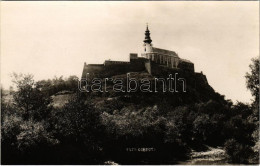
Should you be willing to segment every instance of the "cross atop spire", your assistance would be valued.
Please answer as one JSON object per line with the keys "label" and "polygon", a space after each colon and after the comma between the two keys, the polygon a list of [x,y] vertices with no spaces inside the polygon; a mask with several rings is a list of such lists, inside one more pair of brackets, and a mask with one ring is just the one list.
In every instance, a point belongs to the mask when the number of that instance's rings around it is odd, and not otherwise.
{"label": "cross atop spire", "polygon": [[148,22],[147,24],[146,22],[147,26],[145,33],[145,38],[144,43],[152,44],[151,43],[152,41],[150,37],[150,32],[148,26]]}

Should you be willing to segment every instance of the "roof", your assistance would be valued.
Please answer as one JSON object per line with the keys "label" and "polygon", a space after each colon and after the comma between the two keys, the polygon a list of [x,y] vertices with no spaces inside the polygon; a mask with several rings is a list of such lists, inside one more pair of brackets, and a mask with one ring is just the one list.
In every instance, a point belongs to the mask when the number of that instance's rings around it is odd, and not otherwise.
{"label": "roof", "polygon": [[153,52],[152,50],[152,52],[156,53],[165,54],[166,55],[178,57],[178,55],[173,51],[163,49],[154,47],[152,47]]}
{"label": "roof", "polygon": [[189,63],[193,63],[189,60],[185,59],[180,59],[180,61],[186,62]]}

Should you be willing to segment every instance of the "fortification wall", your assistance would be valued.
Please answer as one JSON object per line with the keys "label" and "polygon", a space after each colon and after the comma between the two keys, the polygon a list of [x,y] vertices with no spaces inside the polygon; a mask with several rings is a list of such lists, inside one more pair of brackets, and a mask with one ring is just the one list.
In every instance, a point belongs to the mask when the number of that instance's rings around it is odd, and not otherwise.
{"label": "fortification wall", "polygon": [[103,76],[106,77],[110,77],[114,75],[117,75],[127,73],[130,67],[130,64],[111,64],[113,65],[109,65],[104,67]]}
{"label": "fortification wall", "polygon": [[175,68],[170,68],[166,66],[162,65],[160,65],[152,61],[150,61],[151,71],[152,75],[156,76],[167,75],[177,73],[183,72],[179,69]]}
{"label": "fortification wall", "polygon": [[145,66],[144,63],[148,60],[144,58],[138,58],[136,59],[130,59],[130,65],[129,72],[134,72],[143,71],[145,70]]}
{"label": "fortification wall", "polygon": [[92,77],[96,76],[98,77],[102,72],[104,68],[104,65],[102,64],[91,64],[87,65],[85,62],[83,70],[82,77],[84,80],[86,77],[87,73],[89,73],[89,76]]}
{"label": "fortification wall", "polygon": [[187,62],[183,61],[182,61],[178,64],[178,68],[179,68],[183,70],[189,71],[190,72],[194,72],[194,64],[192,63]]}
{"label": "fortification wall", "polygon": [[130,64],[130,62],[126,63],[110,63],[107,65],[99,64],[101,65],[92,65],[94,64],[84,65],[82,76],[83,79],[86,78],[86,74],[89,73],[88,76],[90,79],[94,77],[101,78],[108,78],[115,75],[125,74],[129,72],[137,72],[144,71],[145,69],[143,60],[135,59],[137,60],[132,60]]}
{"label": "fortification wall", "polygon": [[130,62],[122,61],[114,61],[106,60],[104,63],[105,66],[112,65],[118,65],[121,64],[119,65],[124,64],[130,64]]}
{"label": "fortification wall", "polygon": [[[130,62],[114,61],[107,61],[106,60],[104,64],[94,64],[84,65],[83,73],[82,74],[82,78],[86,78],[86,74],[89,73],[88,77],[107,78],[116,75],[124,74],[130,72],[139,72],[146,71],[150,74],[156,76],[160,76],[164,75],[166,76],[170,74],[174,75],[176,73],[181,73],[185,75],[189,75],[194,74],[194,65],[191,63],[182,63],[179,67],[181,68],[169,68],[169,67],[157,64],[149,59],[137,57],[137,55],[133,54],[131,59],[131,54],[130,57]],[[206,80],[205,75],[202,79]]]}

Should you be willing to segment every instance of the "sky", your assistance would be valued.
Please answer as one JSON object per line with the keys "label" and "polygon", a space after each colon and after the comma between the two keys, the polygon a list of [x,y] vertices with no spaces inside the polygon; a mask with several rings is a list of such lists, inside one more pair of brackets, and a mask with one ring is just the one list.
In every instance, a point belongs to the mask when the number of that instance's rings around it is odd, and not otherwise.
{"label": "sky", "polygon": [[195,71],[204,73],[207,77],[209,83],[217,92],[234,101],[250,102],[252,96],[246,88],[245,72],[249,71],[249,65],[253,57],[259,56],[259,1],[210,1],[206,2],[196,1],[166,1],[156,2],[134,1],[118,2],[93,1],[87,2],[59,1],[47,2],[41,1],[35,2],[27,1],[19,2],[1,1],[1,83],[7,90],[11,83],[10,75],[14,72],[19,73],[32,73],[36,81],[62,75],[66,77],[72,75],[81,76],[84,62],[88,64],[95,63],[103,63],[106,59],[128,61],[130,53],[142,53],[145,27],[147,22],[151,33],[152,43],[156,47],[175,51],[182,58],[192,61],[195,65]]}

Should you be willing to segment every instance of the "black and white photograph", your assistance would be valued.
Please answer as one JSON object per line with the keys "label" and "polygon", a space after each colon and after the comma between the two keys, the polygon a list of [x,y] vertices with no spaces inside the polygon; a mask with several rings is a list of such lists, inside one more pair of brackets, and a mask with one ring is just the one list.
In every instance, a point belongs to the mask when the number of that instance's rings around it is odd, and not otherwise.
{"label": "black and white photograph", "polygon": [[1,87],[1,165],[242,165],[259,165],[259,1],[1,1],[0,19]]}

